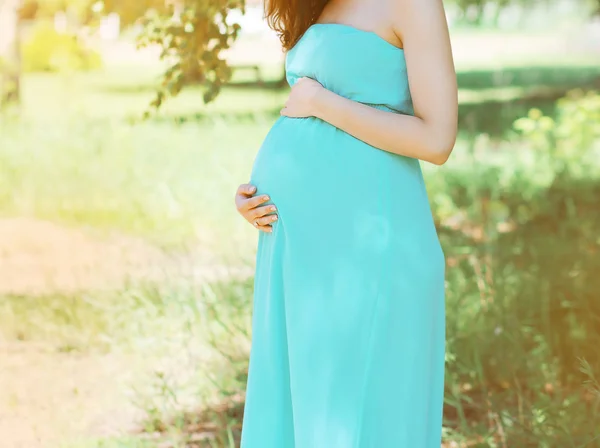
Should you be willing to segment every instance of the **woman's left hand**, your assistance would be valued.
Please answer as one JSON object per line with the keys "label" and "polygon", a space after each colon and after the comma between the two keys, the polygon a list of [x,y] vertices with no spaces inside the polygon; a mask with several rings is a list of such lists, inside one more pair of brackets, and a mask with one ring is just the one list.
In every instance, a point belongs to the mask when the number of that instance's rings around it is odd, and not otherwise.
{"label": "woman's left hand", "polygon": [[303,118],[310,117],[315,115],[315,106],[316,100],[324,88],[320,83],[310,78],[305,77],[301,78],[292,86],[290,94],[286,102],[284,108],[280,111],[281,115],[293,118]]}

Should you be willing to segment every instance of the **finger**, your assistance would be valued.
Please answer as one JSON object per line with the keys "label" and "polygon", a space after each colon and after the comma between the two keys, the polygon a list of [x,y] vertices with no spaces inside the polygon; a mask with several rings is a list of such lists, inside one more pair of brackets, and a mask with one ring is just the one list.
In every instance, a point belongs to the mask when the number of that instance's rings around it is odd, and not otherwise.
{"label": "finger", "polygon": [[256,227],[258,230],[263,231],[268,233],[272,233],[273,231],[273,229],[271,225],[266,225],[268,226],[260,226]]}
{"label": "finger", "polygon": [[236,192],[236,194],[244,196],[251,196],[256,192],[256,188],[254,185],[248,184],[241,184],[238,188]]}
{"label": "finger", "polygon": [[273,205],[264,205],[266,206],[257,207],[253,209],[252,209],[248,212],[250,215],[250,219],[253,220],[267,215],[276,211],[276,207]]}
{"label": "finger", "polygon": [[269,215],[267,216],[261,217],[253,220],[252,223],[257,223],[259,227],[261,226],[265,226],[270,225],[279,219],[277,215]]}
{"label": "finger", "polygon": [[270,197],[267,195],[258,195],[260,196],[255,196],[250,198],[243,201],[242,208],[246,210],[250,210],[255,208],[265,202],[269,201]]}
{"label": "finger", "polygon": [[262,231],[270,233],[274,230],[273,229],[272,224],[278,220],[277,215],[268,215],[270,216],[265,216],[251,221],[254,227]]}

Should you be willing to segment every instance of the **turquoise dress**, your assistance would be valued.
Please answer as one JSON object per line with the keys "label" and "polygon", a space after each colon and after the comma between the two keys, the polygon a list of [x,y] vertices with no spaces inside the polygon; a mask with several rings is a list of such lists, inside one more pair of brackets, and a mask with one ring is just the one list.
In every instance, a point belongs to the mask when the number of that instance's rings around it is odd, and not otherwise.
{"label": "turquoise dress", "polygon": [[[256,262],[252,340],[241,448],[439,448],[441,443],[445,345],[444,257],[435,228],[419,161],[377,149],[317,118],[279,118],[272,128],[255,158],[250,181],[262,193],[269,194],[280,215],[271,233],[260,232]],[[287,81],[293,85],[301,76],[316,79],[326,88],[352,100],[400,114],[413,114],[403,51],[373,33],[338,24],[313,24],[286,57]]]}

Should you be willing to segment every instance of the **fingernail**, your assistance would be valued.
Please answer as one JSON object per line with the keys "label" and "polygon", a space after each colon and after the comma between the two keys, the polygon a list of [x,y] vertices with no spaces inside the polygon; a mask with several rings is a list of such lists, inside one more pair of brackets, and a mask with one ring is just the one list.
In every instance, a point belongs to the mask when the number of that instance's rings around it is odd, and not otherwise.
{"label": "fingernail", "polygon": [[273,229],[272,228],[268,228],[267,232],[270,233],[274,232],[273,231]]}
{"label": "fingernail", "polygon": [[274,221],[278,219],[277,215],[273,215],[271,218],[271,221]]}
{"label": "fingernail", "polygon": [[271,206],[269,210],[271,211],[275,211],[276,209],[276,207],[275,206]]}
{"label": "fingernail", "polygon": [[263,200],[266,201],[268,201],[270,199],[269,196],[263,196]]}
{"label": "fingernail", "polygon": [[255,186],[251,186],[249,189],[250,192],[254,192],[256,189],[256,187]]}

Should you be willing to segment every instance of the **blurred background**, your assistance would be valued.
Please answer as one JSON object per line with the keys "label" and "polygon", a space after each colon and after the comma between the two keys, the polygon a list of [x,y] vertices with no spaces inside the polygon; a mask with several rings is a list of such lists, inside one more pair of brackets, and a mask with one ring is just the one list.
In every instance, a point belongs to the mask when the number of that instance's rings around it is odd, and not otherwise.
{"label": "blurred background", "polygon": [[[259,0],[193,0],[0,0],[0,444],[1,448],[238,447],[247,368],[256,231],[235,212],[233,197],[237,185],[248,180],[253,158],[288,95],[279,40],[265,25]],[[423,164],[434,215],[447,260],[447,358],[444,447],[526,448],[600,447],[600,94],[600,2],[596,0],[448,0],[446,4],[460,89],[460,135],[450,162],[440,168]]]}

